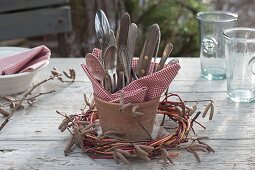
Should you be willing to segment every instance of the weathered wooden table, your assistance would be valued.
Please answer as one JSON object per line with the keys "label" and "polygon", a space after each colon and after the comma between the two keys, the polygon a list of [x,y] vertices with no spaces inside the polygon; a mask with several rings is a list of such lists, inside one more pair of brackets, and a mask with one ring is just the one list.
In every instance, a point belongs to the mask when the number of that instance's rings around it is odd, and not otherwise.
{"label": "weathered wooden table", "polygon": [[[15,113],[10,121],[0,133],[0,169],[103,169],[201,169],[255,169],[255,117],[255,107],[254,103],[234,103],[228,100],[226,96],[226,80],[213,81],[209,81],[200,77],[200,64],[198,58],[180,58],[181,70],[170,87],[170,91],[177,93],[185,100],[204,99],[212,99],[215,103],[215,114],[214,118],[211,122],[206,118],[199,117],[198,121],[206,126],[206,131],[195,125],[196,132],[201,136],[208,136],[211,138],[205,142],[209,144],[217,151],[214,153],[204,153],[200,154],[202,162],[198,163],[192,154],[185,151],[181,151],[179,156],[174,159],[174,165],[163,166],[158,160],[148,162],[141,160],[132,160],[131,165],[117,164],[112,160],[93,160],[78,151],[65,157],[63,152],[69,133],[60,133],[57,127],[63,118],[55,113],[55,110],[64,111],[70,113],[77,113],[83,105],[83,93],[91,94],[92,90],[90,83],[80,66],[84,59],[51,59],[51,63],[49,67],[43,71],[38,79],[42,79],[48,77],[53,66],[60,70],[64,70],[70,67],[75,68],[78,75],[76,80],[73,84],[69,83],[62,84],[57,81],[53,81],[46,84],[41,87],[40,91],[46,91],[54,89],[58,92],[44,96],[42,96],[33,107],[27,107],[23,110]],[[4,121],[4,117],[0,117],[0,122]]]}

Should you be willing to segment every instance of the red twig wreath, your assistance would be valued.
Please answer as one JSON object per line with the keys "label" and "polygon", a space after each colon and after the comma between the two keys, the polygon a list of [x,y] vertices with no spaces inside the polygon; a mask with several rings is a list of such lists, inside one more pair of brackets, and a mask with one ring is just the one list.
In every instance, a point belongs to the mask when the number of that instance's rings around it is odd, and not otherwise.
{"label": "red twig wreath", "polygon": [[[199,124],[201,127],[206,128],[195,120],[201,115],[201,111],[196,111],[198,102],[209,102],[201,117],[205,117],[209,111],[209,119],[212,120],[214,109],[213,101],[209,100],[191,101],[184,101],[176,94],[167,94],[159,104],[157,114],[162,115],[162,121],[157,135],[154,139],[148,140],[132,141],[121,138],[121,133],[113,131],[108,131],[103,134],[97,134],[98,130],[96,126],[98,118],[97,110],[92,101],[91,104],[85,96],[85,103],[90,107],[85,112],[84,108],[82,113],[77,115],[67,115],[57,111],[57,113],[65,117],[59,127],[62,132],[68,129],[71,134],[72,134],[68,142],[64,151],[66,155],[72,151],[74,144],[81,148],[82,151],[94,159],[114,159],[118,164],[120,160],[127,164],[129,163],[128,158],[138,158],[148,160],[161,157],[165,166],[168,162],[173,163],[171,149],[177,149],[181,144],[190,142],[184,149],[193,154],[200,163],[200,158],[198,152],[214,152],[214,150],[207,144],[201,140],[209,137],[190,137],[190,133],[192,132],[196,135],[193,125],[195,123]],[[166,120],[170,120],[178,124],[173,133],[166,133],[166,128],[164,124]],[[185,104],[188,102],[193,102],[196,104],[191,107]],[[176,98],[179,100],[172,100]]]}

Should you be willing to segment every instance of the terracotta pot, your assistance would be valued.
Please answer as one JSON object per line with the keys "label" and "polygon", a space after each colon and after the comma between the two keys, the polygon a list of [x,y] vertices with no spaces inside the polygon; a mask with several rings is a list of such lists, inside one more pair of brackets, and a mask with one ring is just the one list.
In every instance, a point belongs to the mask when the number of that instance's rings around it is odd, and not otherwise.
{"label": "terracotta pot", "polygon": [[[145,140],[150,139],[150,137],[147,133],[151,134],[153,129],[157,110],[158,108],[159,102],[159,98],[148,101],[142,103],[132,104],[126,108],[121,112],[120,107],[118,103],[113,103],[107,102],[99,98],[94,95],[96,107],[97,107],[99,119],[102,128],[102,132],[104,133],[108,131],[114,131],[123,132],[124,134],[123,138],[130,140]],[[140,115],[136,117],[139,121],[139,122],[136,120],[132,113],[132,107],[138,105],[139,105],[138,112],[143,112],[144,114],[145,115]],[[139,124],[142,123],[143,127]],[[143,129],[146,128],[147,132]]]}

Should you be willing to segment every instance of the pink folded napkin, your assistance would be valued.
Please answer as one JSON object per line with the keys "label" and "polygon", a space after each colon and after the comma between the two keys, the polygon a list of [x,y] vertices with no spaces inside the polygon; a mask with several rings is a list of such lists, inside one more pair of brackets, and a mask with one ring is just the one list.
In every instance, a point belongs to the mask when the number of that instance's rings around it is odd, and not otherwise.
{"label": "pink folded napkin", "polygon": [[2,58],[0,58],[0,75],[4,75],[13,74],[24,72],[30,72],[39,68],[48,62],[49,62],[50,57],[51,53],[49,49],[46,46],[42,45],[37,47],[36,47],[26,51],[18,53],[14,55],[9,56]]}
{"label": "pink folded napkin", "polygon": [[[124,98],[124,103],[138,103],[151,100],[152,99],[159,98],[164,91],[168,88],[170,84],[177,74],[180,68],[180,66],[178,63],[169,65],[167,65],[161,70],[157,72],[153,73],[152,73],[155,63],[152,62],[150,66],[149,73],[149,75],[143,77],[133,81],[127,86],[122,89],[123,90],[125,95]],[[112,94],[108,93],[104,88],[94,77],[90,70],[89,70],[87,65],[83,64],[82,63],[82,67],[90,80],[92,84],[93,90],[95,95],[103,100],[116,103],[119,102],[120,95],[120,91],[118,91]],[[98,57],[100,56],[100,51],[97,49],[93,49],[92,54]],[[138,61],[137,60],[133,60],[132,65],[132,66],[134,70],[136,66]]]}

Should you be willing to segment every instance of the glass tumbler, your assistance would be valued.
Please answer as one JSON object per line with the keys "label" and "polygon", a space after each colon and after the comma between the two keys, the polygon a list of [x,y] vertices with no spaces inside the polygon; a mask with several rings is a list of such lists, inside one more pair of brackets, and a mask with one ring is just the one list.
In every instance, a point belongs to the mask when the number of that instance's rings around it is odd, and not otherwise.
{"label": "glass tumbler", "polygon": [[224,47],[223,40],[224,42],[223,34],[223,30],[234,26],[236,22],[238,14],[225,11],[211,11],[209,12],[199,12],[197,15],[199,25],[200,41],[200,51],[201,71],[201,75],[209,80],[217,80],[226,78],[226,69],[224,53]]}
{"label": "glass tumbler", "polygon": [[232,101],[239,102],[250,102],[255,100],[255,42],[255,28],[235,27],[237,28],[231,28],[224,30],[225,47],[226,65],[227,70],[226,74],[227,78],[227,90],[228,96]]}

